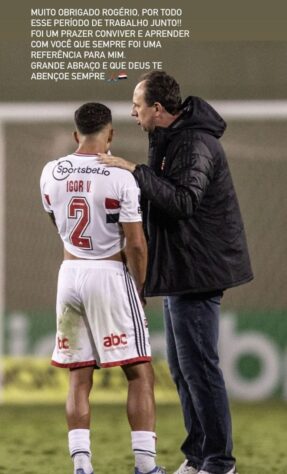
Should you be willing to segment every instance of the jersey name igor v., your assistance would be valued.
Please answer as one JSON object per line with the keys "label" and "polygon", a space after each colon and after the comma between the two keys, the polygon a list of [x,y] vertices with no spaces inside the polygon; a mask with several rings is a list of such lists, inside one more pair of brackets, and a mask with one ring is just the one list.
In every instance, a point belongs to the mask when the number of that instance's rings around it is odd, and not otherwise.
{"label": "jersey name igor v.", "polygon": [[134,178],[130,172],[114,167],[108,168],[98,162],[98,155],[86,155],[76,153],[48,162],[43,170],[40,183],[43,206],[48,213],[53,212],[58,230],[66,250],[78,258],[91,259],[100,259],[109,257],[123,249],[125,245],[123,232],[120,223],[136,222],[141,221],[140,198],[140,191]]}

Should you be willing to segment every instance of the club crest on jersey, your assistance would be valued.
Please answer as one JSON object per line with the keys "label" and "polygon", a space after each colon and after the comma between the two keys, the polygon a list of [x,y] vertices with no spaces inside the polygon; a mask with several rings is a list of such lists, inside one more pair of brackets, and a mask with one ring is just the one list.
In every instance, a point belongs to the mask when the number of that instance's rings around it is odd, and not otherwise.
{"label": "club crest on jersey", "polygon": [[70,176],[76,173],[81,174],[85,174],[89,175],[94,174],[109,176],[110,175],[110,171],[100,166],[93,167],[87,166],[83,167],[79,166],[74,168],[71,161],[67,160],[62,160],[57,163],[53,169],[52,174],[54,178],[58,181],[62,181],[66,179]]}

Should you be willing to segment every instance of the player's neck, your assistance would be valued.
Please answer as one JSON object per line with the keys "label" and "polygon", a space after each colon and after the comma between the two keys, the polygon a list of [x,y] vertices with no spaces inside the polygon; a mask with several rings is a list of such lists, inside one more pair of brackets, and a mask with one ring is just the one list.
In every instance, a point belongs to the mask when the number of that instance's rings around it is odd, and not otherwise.
{"label": "player's neck", "polygon": [[92,148],[90,147],[78,147],[75,152],[76,154],[83,155],[96,155],[100,153],[107,153],[107,150],[103,148],[99,147]]}
{"label": "player's neck", "polygon": [[91,154],[106,153],[108,149],[107,142],[106,140],[87,138],[80,142],[76,152],[80,154]]}
{"label": "player's neck", "polygon": [[107,153],[110,144],[112,139],[112,135],[113,130],[111,129],[111,125],[105,127],[99,132],[86,135],[83,135],[76,131],[75,139],[76,138],[78,145],[77,151],[76,152],[81,154],[96,155],[99,153]]}

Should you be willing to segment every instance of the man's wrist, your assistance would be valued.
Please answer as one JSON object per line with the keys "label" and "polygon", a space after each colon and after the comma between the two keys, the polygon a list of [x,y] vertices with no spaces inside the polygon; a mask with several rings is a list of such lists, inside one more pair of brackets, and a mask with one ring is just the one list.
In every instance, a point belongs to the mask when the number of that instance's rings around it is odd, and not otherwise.
{"label": "man's wrist", "polygon": [[136,285],[137,292],[140,294],[143,294],[144,290],[144,285]]}
{"label": "man's wrist", "polygon": [[138,294],[141,301],[144,307],[146,304],[146,300],[144,294],[144,286],[139,287],[141,288],[137,287]]}

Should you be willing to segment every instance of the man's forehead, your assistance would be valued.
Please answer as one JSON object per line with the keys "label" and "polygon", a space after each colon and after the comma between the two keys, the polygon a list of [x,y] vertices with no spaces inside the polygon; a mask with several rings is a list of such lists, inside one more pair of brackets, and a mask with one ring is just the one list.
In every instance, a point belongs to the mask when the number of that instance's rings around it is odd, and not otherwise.
{"label": "man's forehead", "polygon": [[145,81],[140,81],[142,82],[139,82],[136,86],[134,90],[134,97],[140,98],[140,97],[144,95],[145,89]]}

